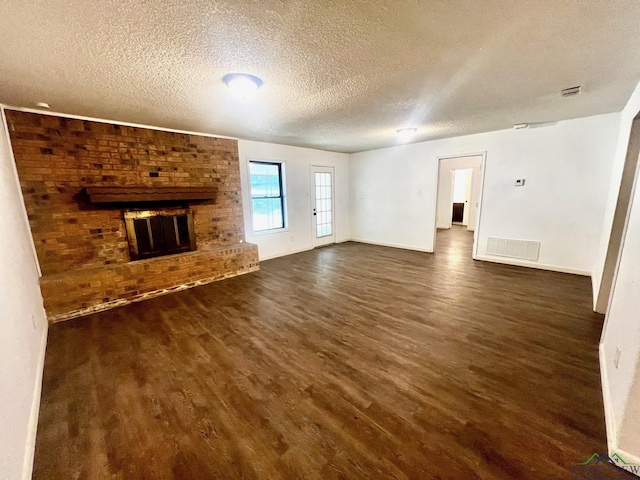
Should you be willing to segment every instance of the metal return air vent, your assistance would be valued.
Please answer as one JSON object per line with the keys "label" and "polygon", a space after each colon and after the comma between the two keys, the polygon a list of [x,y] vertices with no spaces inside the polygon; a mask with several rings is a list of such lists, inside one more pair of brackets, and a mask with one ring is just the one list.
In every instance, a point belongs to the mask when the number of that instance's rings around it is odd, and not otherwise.
{"label": "metal return air vent", "polygon": [[534,241],[530,241],[489,237],[487,245],[487,254],[492,255],[536,261],[538,260],[540,246],[540,242]]}

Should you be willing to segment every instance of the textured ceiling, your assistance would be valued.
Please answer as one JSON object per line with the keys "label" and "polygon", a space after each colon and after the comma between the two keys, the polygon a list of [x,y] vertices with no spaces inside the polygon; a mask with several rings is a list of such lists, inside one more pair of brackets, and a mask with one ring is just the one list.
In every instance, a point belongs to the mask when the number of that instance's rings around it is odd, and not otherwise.
{"label": "textured ceiling", "polygon": [[[395,130],[404,126],[418,126],[416,141],[508,128],[517,123],[548,122],[621,110],[640,76],[640,0],[470,0],[464,1],[244,0],[209,2],[192,0],[116,1],[58,0],[0,1],[0,103],[30,108],[40,101],[49,102],[53,111],[351,153],[395,144]],[[228,72],[248,72],[261,77],[265,83],[251,103],[239,103],[220,80]],[[581,84],[585,93],[573,98],[560,98],[559,90]]]}

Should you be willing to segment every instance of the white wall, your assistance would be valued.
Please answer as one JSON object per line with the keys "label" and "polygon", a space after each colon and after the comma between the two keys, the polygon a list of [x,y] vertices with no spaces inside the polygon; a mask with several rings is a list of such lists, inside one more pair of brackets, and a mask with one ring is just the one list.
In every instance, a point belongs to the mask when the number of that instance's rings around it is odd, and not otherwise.
{"label": "white wall", "polygon": [[[640,268],[640,196],[640,188],[636,187],[624,242],[613,290],[612,298],[607,315],[606,325],[601,346],[601,366],[606,407],[609,424],[609,440],[615,444],[626,412],[628,408],[635,409],[635,418],[640,418],[640,399],[631,402],[629,394],[637,371],[640,352]],[[617,347],[622,351],[617,369],[614,363]],[[640,457],[640,452],[633,452]]]}
{"label": "white wall", "polygon": [[605,313],[608,300],[608,289],[604,294],[604,298],[600,298],[600,290],[605,262],[607,258],[609,242],[620,188],[633,119],[640,110],[640,82],[638,84],[620,115],[620,122],[614,158],[613,159],[611,180],[607,200],[596,262],[592,275],[594,310],[599,303],[598,311]]}
{"label": "white wall", "polygon": [[[313,237],[312,210],[310,192],[310,166],[314,165],[335,167],[335,224],[336,242],[347,241],[350,235],[349,180],[349,155],[306,148],[243,140],[239,140],[239,150],[246,242],[258,244],[260,260],[271,258],[311,249],[313,248]],[[248,167],[249,160],[281,161],[285,163],[287,218],[287,228],[283,231],[253,234],[251,221],[250,190]]]}
{"label": "white wall", "polygon": [[[614,277],[610,302],[608,306],[600,348],[600,364],[602,379],[609,450],[625,452],[624,458],[632,458],[634,463],[640,462],[640,444],[637,429],[640,424],[640,402],[637,396],[640,391],[640,271],[638,267],[640,263],[640,180],[636,171],[635,185],[622,241],[622,249]],[[598,295],[599,287],[597,275],[601,275],[609,239],[632,122],[634,117],[640,109],[640,83],[622,113],[613,174],[603,229],[603,234],[594,275],[594,298]],[[621,352],[617,368],[615,362],[618,348]]]}
{"label": "white wall", "polygon": [[32,240],[7,136],[5,119],[2,111],[2,123],[0,127],[0,229],[3,233],[0,237],[0,479],[30,478],[33,458],[47,330],[47,324],[38,282],[38,273],[32,245]]}
{"label": "white wall", "polygon": [[[478,240],[478,257],[486,259],[487,236],[541,241],[539,262],[511,262],[589,275],[594,266],[611,175],[611,163],[617,139],[620,114],[615,113],[560,122],[547,127],[500,131],[433,141],[359,153],[351,156],[351,235],[358,240],[432,251],[433,247],[436,186],[436,162],[438,157],[462,155],[487,151],[486,165]],[[519,178],[527,179],[524,187],[514,187],[514,181]]]}

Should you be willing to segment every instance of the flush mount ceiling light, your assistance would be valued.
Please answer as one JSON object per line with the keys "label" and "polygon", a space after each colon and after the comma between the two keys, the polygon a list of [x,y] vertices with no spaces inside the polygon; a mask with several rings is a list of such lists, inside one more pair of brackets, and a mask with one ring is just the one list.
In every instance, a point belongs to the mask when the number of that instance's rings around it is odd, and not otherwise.
{"label": "flush mount ceiling light", "polygon": [[229,88],[235,96],[244,101],[248,100],[252,96],[256,93],[263,83],[261,79],[254,75],[238,73],[231,73],[224,76],[222,80]]}
{"label": "flush mount ceiling light", "polygon": [[50,105],[48,103],[44,102],[38,102],[35,106],[39,108],[50,109]]}
{"label": "flush mount ceiling light", "polygon": [[397,130],[396,134],[397,133],[399,141],[404,142],[408,141],[413,138],[417,131],[417,128],[410,127],[412,128],[404,128]]}
{"label": "flush mount ceiling light", "polygon": [[520,124],[516,124],[512,127],[515,129],[525,129],[529,127],[529,124],[527,123],[518,123]]}

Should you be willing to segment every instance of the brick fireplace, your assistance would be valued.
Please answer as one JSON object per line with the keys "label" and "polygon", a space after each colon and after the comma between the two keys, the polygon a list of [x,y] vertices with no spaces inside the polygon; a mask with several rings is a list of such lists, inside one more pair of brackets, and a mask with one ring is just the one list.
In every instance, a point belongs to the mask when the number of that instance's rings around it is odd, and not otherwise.
{"label": "brick fireplace", "polygon": [[[237,141],[8,110],[6,114],[15,158],[36,249],[42,271],[41,288],[49,321],[55,322],[157,295],[257,270],[258,266],[257,246],[244,243],[244,234]],[[139,230],[148,225],[150,236],[165,232],[173,252],[162,251],[160,256],[136,255],[131,248],[131,230],[127,234],[127,218],[152,218],[138,225]]]}

